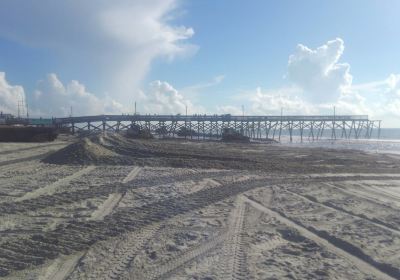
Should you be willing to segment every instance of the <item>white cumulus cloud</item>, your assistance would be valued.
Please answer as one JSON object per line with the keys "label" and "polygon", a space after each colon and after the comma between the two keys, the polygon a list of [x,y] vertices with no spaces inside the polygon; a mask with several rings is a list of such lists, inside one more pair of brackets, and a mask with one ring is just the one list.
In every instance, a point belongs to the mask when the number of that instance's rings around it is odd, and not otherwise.
{"label": "white cumulus cloud", "polygon": [[314,103],[326,103],[336,101],[342,93],[349,89],[352,83],[352,77],[350,73],[350,65],[346,63],[338,63],[344,51],[344,43],[342,39],[336,38],[313,50],[302,44],[298,45],[294,54],[290,55],[288,65],[287,78],[304,91],[304,98]]}
{"label": "white cumulus cloud", "polygon": [[243,111],[242,109],[236,106],[230,105],[223,105],[221,106],[217,105],[216,108],[216,112],[219,114],[225,114],[238,115],[242,115]]}
{"label": "white cumulus cloud", "polygon": [[252,111],[256,114],[262,115],[265,114],[280,114],[281,110],[284,110],[284,114],[289,114],[293,115],[300,114],[312,114],[317,112],[308,103],[304,101],[295,94],[298,93],[298,89],[294,88],[284,88],[276,90],[270,91],[263,91],[259,86],[255,93],[249,98],[252,103]]}
{"label": "white cumulus cloud", "polygon": [[303,44],[298,44],[295,52],[289,56],[286,79],[291,85],[265,90],[259,87],[242,95],[241,99],[250,103],[250,110],[252,114],[280,114],[281,108],[285,114],[293,115],[316,114],[331,114],[334,105],[340,107],[342,113],[363,113],[367,112],[364,98],[351,90],[352,84],[352,76],[350,73],[350,65],[346,63],[338,63],[344,51],[344,43],[342,39],[336,38],[315,49],[311,49]]}
{"label": "white cumulus cloud", "polygon": [[352,86],[351,93],[362,97],[362,102],[357,101],[349,102],[353,104],[353,106],[359,105],[359,109],[362,106],[371,118],[384,120],[384,124],[393,127],[398,127],[400,122],[399,118],[400,116],[400,74],[390,74],[387,78],[380,80]]}
{"label": "white cumulus cloud", "polygon": [[[339,61],[344,51],[344,43],[342,39],[336,38],[315,49],[312,49],[302,44],[298,44],[296,50],[289,58],[286,78],[292,85],[274,89],[264,90],[258,88],[245,96],[251,104],[251,109],[254,114],[279,114],[282,107],[284,114],[332,114],[334,105],[340,114],[367,114],[374,115],[374,107],[369,97],[364,96],[360,86],[356,86],[352,85],[352,76],[350,73],[350,65],[346,63],[340,63]],[[385,85],[387,87],[391,86],[391,92],[396,92],[396,86],[399,82],[396,76],[392,76],[386,82],[372,83],[367,88]],[[376,95],[380,94],[382,90],[378,89]]]}
{"label": "white cumulus cloud", "polygon": [[392,74],[386,79],[387,87],[387,93],[392,96],[399,98],[400,98],[400,74]]}
{"label": "white cumulus cloud", "polygon": [[0,111],[4,113],[13,113],[11,114],[17,115],[18,111],[18,105],[21,101],[25,99],[25,95],[23,87],[18,85],[12,85],[6,80],[6,76],[4,72],[0,72]]}
{"label": "white cumulus cloud", "polygon": [[188,114],[192,114],[197,113],[204,112],[203,108],[194,104],[188,99],[181,94],[171,85],[167,82],[158,80],[150,83],[148,89],[142,93],[142,97],[141,102],[144,104],[140,107],[144,108],[144,113],[171,114],[186,114],[186,107],[188,110]]}
{"label": "white cumulus cloud", "polygon": [[[133,100],[129,103],[121,104],[109,96],[100,97],[88,91],[84,85],[75,79],[67,83],[63,83],[56,74],[52,73],[46,76],[43,80],[38,81],[37,85],[29,101],[29,107],[30,115],[34,117],[42,116],[45,117],[63,117],[71,115],[71,107],[73,116],[86,115],[111,114],[131,113],[133,110]],[[150,83],[145,91],[141,91],[136,95],[138,103],[138,113],[177,114],[185,114],[187,108],[188,114],[207,113],[202,106],[195,104],[167,82],[158,80]],[[0,111],[7,113],[17,114],[18,102],[25,98],[25,94],[22,86],[18,86],[10,85],[5,78],[5,73],[0,72]]]}
{"label": "white cumulus cloud", "polygon": [[119,103],[109,97],[101,98],[98,97],[92,93],[88,92],[84,85],[75,80],[71,81],[65,85],[60,81],[56,74],[48,74],[45,79],[39,81],[33,97],[31,106],[34,114],[42,116],[70,116],[72,106],[73,115],[89,115],[111,113],[121,113],[123,106]]}
{"label": "white cumulus cloud", "polygon": [[177,56],[190,54],[198,48],[186,42],[193,35],[195,30],[187,27],[173,24],[174,16],[179,8],[179,0],[117,0],[113,1],[105,0],[65,1],[43,0],[1,0],[0,5],[0,37],[17,42],[24,45],[51,50],[62,63],[71,63],[71,67],[84,68],[88,71],[94,71],[93,75],[105,82],[104,92],[113,92],[114,98],[126,101],[132,93],[138,89],[142,80],[150,69],[152,61],[160,56],[170,60]]}
{"label": "white cumulus cloud", "polygon": [[[396,74],[391,74],[387,80],[386,80],[388,84],[388,88],[386,92],[385,93],[387,96],[386,107],[389,113],[398,118],[400,118],[400,74],[394,75]],[[400,120],[398,120],[398,122],[397,127],[400,123]]]}

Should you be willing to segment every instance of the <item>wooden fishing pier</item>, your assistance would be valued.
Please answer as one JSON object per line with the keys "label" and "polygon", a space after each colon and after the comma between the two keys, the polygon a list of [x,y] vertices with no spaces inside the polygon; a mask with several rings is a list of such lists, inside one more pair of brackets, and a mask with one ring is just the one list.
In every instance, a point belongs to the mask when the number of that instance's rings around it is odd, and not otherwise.
{"label": "wooden fishing pier", "polygon": [[137,126],[161,137],[172,137],[181,136],[192,139],[205,139],[220,138],[224,128],[231,128],[255,140],[267,140],[272,139],[280,141],[285,135],[292,142],[295,136],[301,141],[305,140],[314,141],[322,139],[370,139],[373,134],[376,138],[380,138],[381,120],[369,120],[368,115],[330,115],[308,116],[244,116],[222,115],[147,115],[135,114],[133,115],[104,115],[58,118],[52,119],[53,125],[59,128],[69,128],[70,132],[74,134],[78,132],[118,132],[127,129],[133,125]]}

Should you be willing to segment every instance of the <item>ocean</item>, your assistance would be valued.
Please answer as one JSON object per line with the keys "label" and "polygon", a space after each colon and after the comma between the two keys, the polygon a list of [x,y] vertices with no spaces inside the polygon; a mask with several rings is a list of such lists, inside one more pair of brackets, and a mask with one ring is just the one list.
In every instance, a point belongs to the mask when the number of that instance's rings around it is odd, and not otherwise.
{"label": "ocean", "polygon": [[342,139],[334,140],[327,138],[321,139],[317,141],[312,141],[304,140],[301,144],[300,137],[296,136],[293,137],[293,141],[294,142],[290,143],[289,138],[286,134],[281,139],[281,143],[285,145],[294,146],[321,147],[337,149],[353,149],[360,150],[368,152],[377,153],[384,153],[400,155],[400,129],[394,128],[383,128],[382,127],[379,140],[377,137],[377,132],[373,133],[371,139]]}

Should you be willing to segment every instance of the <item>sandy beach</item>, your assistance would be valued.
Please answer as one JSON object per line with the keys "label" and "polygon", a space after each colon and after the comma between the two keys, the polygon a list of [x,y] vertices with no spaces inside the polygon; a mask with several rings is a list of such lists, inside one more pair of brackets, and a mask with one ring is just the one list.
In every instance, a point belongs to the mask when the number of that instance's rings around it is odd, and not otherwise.
{"label": "sandy beach", "polygon": [[400,279],[400,159],[386,154],[373,154],[350,149],[332,149],[317,147],[290,147],[278,144],[202,142],[179,140],[131,140],[115,133],[81,138],[66,137],[51,143],[0,143],[0,277],[7,279],[268,279]]}

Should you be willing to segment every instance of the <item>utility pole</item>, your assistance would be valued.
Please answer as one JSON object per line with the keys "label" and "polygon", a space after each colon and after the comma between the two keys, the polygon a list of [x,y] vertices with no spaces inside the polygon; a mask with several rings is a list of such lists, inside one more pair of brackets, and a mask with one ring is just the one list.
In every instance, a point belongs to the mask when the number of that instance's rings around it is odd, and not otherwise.
{"label": "utility pole", "polygon": [[18,111],[18,115],[17,115],[19,120],[20,116],[20,100],[18,99],[17,103]]}
{"label": "utility pole", "polygon": [[21,112],[22,110],[21,115],[23,116],[24,115],[24,111],[23,111],[25,107],[24,97],[22,95],[21,100]]}
{"label": "utility pole", "polygon": [[335,128],[336,124],[335,126],[336,116],[336,108],[334,105],[333,110],[333,118],[332,129],[332,133],[331,138],[336,140],[336,133]]}
{"label": "utility pole", "polygon": [[137,111],[136,110],[136,105],[137,107],[136,102],[135,100],[134,105],[134,115],[136,115]]}
{"label": "utility pole", "polygon": [[380,139],[381,129],[381,120],[379,120],[378,134],[378,139]]}
{"label": "utility pole", "polygon": [[[25,115],[25,112],[26,114],[27,119],[29,118],[28,107],[28,105],[25,98],[22,95],[21,102],[21,115]],[[25,111],[22,110],[26,110],[26,112]]]}
{"label": "utility pole", "polygon": [[242,107],[242,115],[244,118],[245,112],[244,105],[240,106]]}
{"label": "utility pole", "polygon": [[283,107],[281,107],[280,123],[279,134],[279,143],[281,139],[282,128],[283,122],[282,124],[283,120]]}
{"label": "utility pole", "polygon": [[185,117],[186,115],[185,120],[185,139],[186,139],[188,135],[187,122],[188,121],[187,118],[188,115],[187,104],[185,104]]}
{"label": "utility pole", "polygon": [[74,107],[70,106],[70,117],[74,116],[73,115],[73,108]]}

